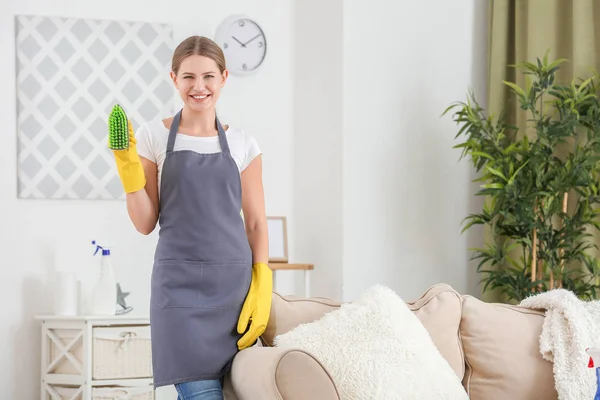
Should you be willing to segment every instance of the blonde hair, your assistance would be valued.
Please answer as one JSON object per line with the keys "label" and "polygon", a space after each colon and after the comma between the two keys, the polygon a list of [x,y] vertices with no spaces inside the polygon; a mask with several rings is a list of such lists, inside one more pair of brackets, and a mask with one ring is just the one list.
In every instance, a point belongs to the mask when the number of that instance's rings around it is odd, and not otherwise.
{"label": "blonde hair", "polygon": [[226,68],[225,57],[222,50],[215,42],[208,38],[203,36],[191,36],[184,40],[178,45],[173,54],[171,70],[176,74],[177,74],[183,60],[188,57],[194,55],[199,55],[207,57],[214,60],[222,74]]}

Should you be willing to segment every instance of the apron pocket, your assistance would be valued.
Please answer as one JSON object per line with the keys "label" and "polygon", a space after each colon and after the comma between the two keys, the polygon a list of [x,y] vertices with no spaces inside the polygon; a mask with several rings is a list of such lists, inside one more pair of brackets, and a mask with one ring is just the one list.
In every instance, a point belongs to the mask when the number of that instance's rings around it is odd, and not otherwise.
{"label": "apron pocket", "polygon": [[182,307],[191,308],[218,309],[226,310],[241,306],[245,299],[251,279],[251,266],[249,262],[243,261],[222,261],[202,262],[179,260],[164,260],[156,262],[153,274],[152,290],[156,304],[162,308],[178,308]]}

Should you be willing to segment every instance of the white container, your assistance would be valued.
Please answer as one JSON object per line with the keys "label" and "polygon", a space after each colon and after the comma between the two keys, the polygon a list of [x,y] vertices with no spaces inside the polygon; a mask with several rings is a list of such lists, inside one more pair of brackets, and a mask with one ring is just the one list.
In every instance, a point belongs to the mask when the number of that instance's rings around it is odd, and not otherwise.
{"label": "white container", "polygon": [[71,272],[58,272],[54,288],[54,314],[62,316],[73,316],[77,315],[78,303],[78,281],[76,275]]}
{"label": "white container", "polygon": [[116,280],[113,268],[110,259],[110,250],[97,245],[96,254],[100,248],[102,251],[100,266],[100,276],[93,290],[90,311],[91,315],[99,315],[112,316],[116,314],[117,296]]}

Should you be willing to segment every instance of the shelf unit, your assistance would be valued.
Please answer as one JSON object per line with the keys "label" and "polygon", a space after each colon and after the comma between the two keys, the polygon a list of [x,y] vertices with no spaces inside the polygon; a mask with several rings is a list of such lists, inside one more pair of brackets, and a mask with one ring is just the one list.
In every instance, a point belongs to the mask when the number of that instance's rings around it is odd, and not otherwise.
{"label": "shelf unit", "polygon": [[108,398],[100,395],[99,390],[127,391],[134,394],[127,397],[133,399],[154,399],[149,332],[149,318],[130,316],[90,316],[86,315],[70,316],[42,315],[35,318],[41,322],[41,400],[90,400],[95,398]]}

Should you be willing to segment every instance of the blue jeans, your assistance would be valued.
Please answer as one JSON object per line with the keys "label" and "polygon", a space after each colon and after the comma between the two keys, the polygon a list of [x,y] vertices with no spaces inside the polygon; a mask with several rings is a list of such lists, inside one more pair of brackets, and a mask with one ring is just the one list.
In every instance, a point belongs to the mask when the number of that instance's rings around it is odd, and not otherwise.
{"label": "blue jeans", "polygon": [[222,400],[224,399],[220,380],[216,379],[217,380],[208,380],[180,383],[175,385],[178,395],[177,400]]}

